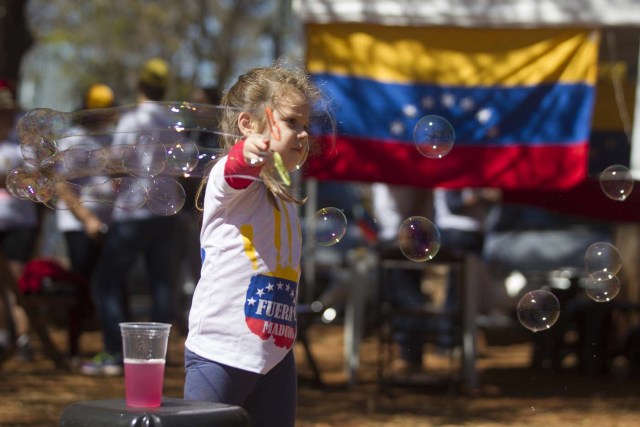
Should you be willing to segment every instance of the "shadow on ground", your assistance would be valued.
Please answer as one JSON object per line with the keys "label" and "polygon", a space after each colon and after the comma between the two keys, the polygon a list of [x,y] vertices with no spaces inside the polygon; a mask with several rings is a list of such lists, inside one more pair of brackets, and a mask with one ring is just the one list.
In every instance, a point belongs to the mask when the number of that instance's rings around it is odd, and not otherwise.
{"label": "shadow on ground", "polygon": [[[558,370],[533,371],[527,368],[530,347],[527,342],[482,347],[478,367],[480,375],[480,388],[471,392],[463,387],[444,385],[416,385],[409,387],[381,387],[377,377],[377,343],[372,336],[363,343],[361,368],[354,384],[348,384],[343,370],[342,331],[338,325],[311,326],[309,333],[312,352],[320,367],[323,385],[317,384],[302,346],[296,347],[300,376],[298,422],[299,427],[410,426],[545,426],[610,426],[623,427],[640,425],[640,378],[608,375],[588,376],[572,368]],[[124,396],[123,378],[94,378],[57,370],[38,350],[34,362],[22,362],[12,358],[3,365],[0,376],[0,426],[56,426],[62,412],[69,403],[85,400],[120,398]],[[171,340],[164,395],[181,398],[184,375],[182,364],[183,336],[175,333]],[[428,372],[441,378],[457,368],[446,358],[430,355],[427,359]],[[99,347],[100,337],[92,332],[82,337],[82,348],[88,355]]]}

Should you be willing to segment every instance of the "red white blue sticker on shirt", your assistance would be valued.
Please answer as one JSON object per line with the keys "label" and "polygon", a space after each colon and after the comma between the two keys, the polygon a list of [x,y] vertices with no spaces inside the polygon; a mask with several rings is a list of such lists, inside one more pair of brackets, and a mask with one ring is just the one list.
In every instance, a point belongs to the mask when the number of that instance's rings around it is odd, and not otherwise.
{"label": "red white blue sticker on shirt", "polygon": [[258,275],[252,277],[247,293],[245,305],[245,319],[250,330],[264,340],[272,338],[277,347],[291,348],[296,337],[296,305],[297,283],[292,281],[270,276]]}

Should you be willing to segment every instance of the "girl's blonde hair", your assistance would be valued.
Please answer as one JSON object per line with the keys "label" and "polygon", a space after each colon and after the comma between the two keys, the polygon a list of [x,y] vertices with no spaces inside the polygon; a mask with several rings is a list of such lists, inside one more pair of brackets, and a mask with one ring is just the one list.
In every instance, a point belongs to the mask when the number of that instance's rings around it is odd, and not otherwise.
{"label": "girl's blonde hair", "polygon": [[[301,67],[286,66],[282,63],[276,63],[270,66],[254,68],[239,77],[237,82],[227,91],[223,94],[220,105],[222,106],[219,121],[219,127],[224,136],[222,140],[223,149],[227,151],[238,141],[238,116],[240,112],[249,112],[254,120],[258,121],[259,129],[267,129],[266,106],[276,110],[280,106],[286,104],[292,94],[301,94],[313,108],[318,107],[323,99],[321,90],[312,82],[308,73]],[[303,204],[305,199],[296,197],[288,187],[265,172],[264,167],[260,177],[273,195],[282,200]],[[198,189],[196,196],[196,206],[200,211],[203,207],[198,202],[207,181],[208,173],[206,173]],[[317,151],[317,143],[310,135],[309,150],[312,154]]]}

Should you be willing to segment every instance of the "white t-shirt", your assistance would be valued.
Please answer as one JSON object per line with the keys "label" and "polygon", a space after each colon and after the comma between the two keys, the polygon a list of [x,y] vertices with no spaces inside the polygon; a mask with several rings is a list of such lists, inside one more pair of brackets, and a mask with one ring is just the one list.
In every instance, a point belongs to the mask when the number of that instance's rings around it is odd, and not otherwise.
{"label": "white t-shirt", "polygon": [[[36,202],[18,199],[12,196],[4,186],[0,190],[0,231],[5,231],[21,227],[36,227],[38,222]],[[22,161],[22,156],[19,143],[12,141],[0,141],[0,175],[1,179],[6,180],[6,174],[17,164]]]}
{"label": "white t-shirt", "polygon": [[457,213],[452,212],[447,201],[447,191],[454,191],[459,193],[458,197],[463,198],[463,192],[471,192],[471,189],[466,189],[459,191],[438,188],[434,190],[434,218],[436,226],[441,229],[450,229],[471,232],[481,232],[483,225],[481,219],[471,214],[478,209],[467,207],[461,210],[461,212]]}
{"label": "white t-shirt", "polygon": [[203,223],[201,231],[201,253],[203,260],[200,279],[194,293],[189,319],[189,331],[185,346],[191,351],[209,360],[255,373],[266,373],[279,363],[292,348],[297,331],[296,306],[300,273],[301,233],[295,204],[277,200],[278,210],[269,200],[268,191],[262,182],[256,180],[244,189],[234,189],[224,179],[224,167],[229,157],[224,157],[212,168],[205,193]]}
{"label": "white t-shirt", "polygon": [[432,194],[431,190],[383,183],[373,183],[371,189],[373,208],[378,229],[378,236],[381,241],[392,241],[397,237],[398,231],[403,221],[412,216],[422,216],[430,218],[433,210]]}
{"label": "white t-shirt", "polygon": [[[106,185],[98,185],[106,182],[109,178],[107,175],[92,175],[72,180],[72,183],[82,186],[80,190],[80,202],[88,209],[100,218],[101,221],[108,224],[110,221],[112,208],[111,204],[98,202],[95,200],[111,200],[111,194],[107,192],[110,186]],[[70,136],[57,140],[57,145],[60,153],[81,146],[87,149],[94,149],[105,148],[110,145],[112,138],[107,132],[106,128],[104,134],[96,135],[83,135],[88,133],[81,128],[75,128],[70,132]],[[60,209],[56,210],[56,221],[58,230],[62,232],[71,231],[82,231],[85,227],[66,206],[65,202],[60,202]]]}
{"label": "white t-shirt", "polygon": [[[162,137],[170,133],[161,131],[169,129],[169,122],[164,110],[161,106],[152,102],[142,103],[138,105],[136,109],[126,113],[122,116],[118,123],[114,137],[113,146],[124,145],[131,145],[135,143],[138,137],[145,135],[151,136],[159,142],[163,142]],[[146,196],[142,193],[137,191],[131,192],[127,190],[128,186],[124,185],[120,187],[116,202],[116,206],[113,210],[112,222],[117,222],[150,218],[158,215],[153,212],[145,203],[143,206],[133,210],[127,210],[119,208],[122,204],[124,199],[130,197],[138,198]],[[151,178],[138,177],[130,176],[141,186],[148,189],[152,182]]]}

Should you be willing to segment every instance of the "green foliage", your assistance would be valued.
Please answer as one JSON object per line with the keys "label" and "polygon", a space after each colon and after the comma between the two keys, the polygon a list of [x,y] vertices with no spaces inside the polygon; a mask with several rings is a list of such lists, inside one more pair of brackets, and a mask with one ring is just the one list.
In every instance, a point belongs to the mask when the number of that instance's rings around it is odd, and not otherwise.
{"label": "green foliage", "polygon": [[264,58],[265,54],[256,40],[272,36],[269,31],[278,0],[191,0],[187,1],[165,0],[29,0],[27,14],[36,48],[46,46],[54,51],[65,68],[65,75],[77,82],[80,88],[98,80],[109,84],[120,94],[132,94],[138,68],[150,57],[162,57],[172,65],[172,97],[183,97],[189,87],[196,86],[201,63],[210,63],[216,75],[206,76],[207,80],[220,82],[221,87],[236,71],[238,63],[246,62],[248,58]]}

